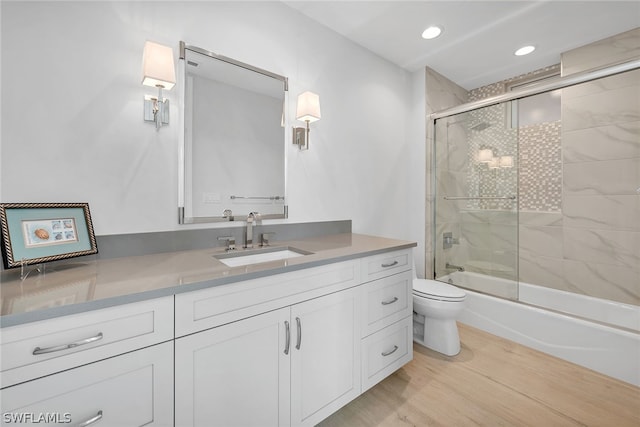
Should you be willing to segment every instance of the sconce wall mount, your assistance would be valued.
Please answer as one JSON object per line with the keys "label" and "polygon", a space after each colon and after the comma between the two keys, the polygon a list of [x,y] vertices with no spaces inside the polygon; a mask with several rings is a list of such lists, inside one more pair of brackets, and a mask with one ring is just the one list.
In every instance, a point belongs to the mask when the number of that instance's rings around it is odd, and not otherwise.
{"label": "sconce wall mount", "polygon": [[155,123],[157,131],[165,124],[169,124],[169,101],[162,96],[163,89],[170,90],[174,87],[176,81],[175,74],[175,69],[173,59],[173,48],[148,41],[145,43],[143,55],[143,76],[142,85],[158,88],[158,93],[157,97],[146,95],[144,102],[144,120]]}
{"label": "sconce wall mount", "polygon": [[310,131],[309,124],[320,119],[321,115],[319,99],[319,95],[308,91],[299,95],[297,100],[296,119],[306,123],[306,128],[298,127],[293,127],[293,144],[298,145],[300,150],[309,150],[309,133]]}

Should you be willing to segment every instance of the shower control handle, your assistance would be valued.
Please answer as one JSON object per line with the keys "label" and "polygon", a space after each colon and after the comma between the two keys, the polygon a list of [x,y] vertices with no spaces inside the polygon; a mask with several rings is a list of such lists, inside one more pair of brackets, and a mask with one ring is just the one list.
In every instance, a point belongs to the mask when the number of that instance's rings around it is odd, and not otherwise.
{"label": "shower control handle", "polygon": [[452,232],[444,232],[443,235],[443,249],[450,249],[455,244],[459,244],[459,238],[454,238]]}

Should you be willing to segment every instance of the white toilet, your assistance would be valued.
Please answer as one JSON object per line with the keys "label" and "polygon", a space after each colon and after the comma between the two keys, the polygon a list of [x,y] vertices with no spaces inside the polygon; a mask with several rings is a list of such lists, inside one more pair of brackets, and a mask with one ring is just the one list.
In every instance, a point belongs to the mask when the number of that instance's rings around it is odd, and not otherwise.
{"label": "white toilet", "polygon": [[457,317],[464,307],[465,292],[455,286],[433,280],[413,278],[414,342],[448,356],[452,356],[460,353],[460,341],[456,321]]}

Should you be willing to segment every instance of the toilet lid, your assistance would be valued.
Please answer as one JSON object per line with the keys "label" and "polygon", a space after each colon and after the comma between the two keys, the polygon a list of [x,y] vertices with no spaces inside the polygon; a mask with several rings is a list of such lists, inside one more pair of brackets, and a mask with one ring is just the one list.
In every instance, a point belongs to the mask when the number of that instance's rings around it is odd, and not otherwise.
{"label": "toilet lid", "polygon": [[433,280],[419,279],[414,279],[413,284],[413,293],[427,298],[450,301],[459,301],[464,299],[466,295],[464,291],[454,286]]}

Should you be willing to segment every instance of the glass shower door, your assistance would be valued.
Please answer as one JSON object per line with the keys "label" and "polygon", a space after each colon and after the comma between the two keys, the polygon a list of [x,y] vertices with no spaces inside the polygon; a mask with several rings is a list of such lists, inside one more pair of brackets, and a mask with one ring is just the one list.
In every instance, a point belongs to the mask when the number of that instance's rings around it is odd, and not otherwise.
{"label": "glass shower door", "polygon": [[497,296],[516,300],[518,296],[518,136],[517,118],[512,118],[511,101],[436,120],[434,160],[435,180],[434,246],[436,279],[469,289]]}

